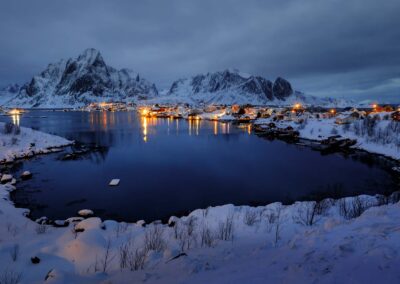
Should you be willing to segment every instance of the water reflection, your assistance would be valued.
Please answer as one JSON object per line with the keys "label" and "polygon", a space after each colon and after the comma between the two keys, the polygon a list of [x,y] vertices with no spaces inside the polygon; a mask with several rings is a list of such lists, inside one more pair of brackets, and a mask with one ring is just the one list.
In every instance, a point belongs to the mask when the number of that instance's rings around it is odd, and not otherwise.
{"label": "water reflection", "polygon": [[[326,193],[330,196],[386,192],[398,189],[397,181],[374,162],[360,158],[356,160],[352,156],[332,155],[323,156],[311,149],[285,143],[277,140],[269,141],[250,134],[253,130],[246,122],[238,125],[229,122],[165,118],[147,118],[138,116],[135,112],[47,112],[32,111],[32,115],[22,117],[21,125],[35,128],[81,142],[98,150],[81,156],[77,159],[64,161],[57,158],[64,153],[37,157],[25,162],[12,173],[16,176],[29,169],[36,176],[28,182],[20,183],[13,199],[23,207],[32,208],[32,218],[47,216],[52,219],[70,217],[82,208],[92,208],[100,217],[109,218],[119,213],[119,220],[132,221],[143,219],[150,221],[167,217],[174,213],[228,203],[241,204],[264,204],[276,201],[297,200],[315,193],[316,198]],[[108,183],[114,177],[122,180],[117,190],[110,190]],[[1,116],[0,121],[13,121],[12,116]]]}
{"label": "water reflection", "polygon": [[14,114],[11,116],[12,118],[13,125],[14,124],[18,126],[20,125],[20,115],[18,114]]}
{"label": "water reflection", "polygon": [[114,112],[100,111],[102,112],[90,112],[89,117],[89,123],[91,127],[92,131],[93,130],[100,128],[103,130],[106,130],[116,124],[116,116]]}

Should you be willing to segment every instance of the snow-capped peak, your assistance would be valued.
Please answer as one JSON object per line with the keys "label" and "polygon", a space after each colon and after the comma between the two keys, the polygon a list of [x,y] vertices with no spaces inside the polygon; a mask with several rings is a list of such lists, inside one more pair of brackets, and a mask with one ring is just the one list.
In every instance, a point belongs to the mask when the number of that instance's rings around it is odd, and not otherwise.
{"label": "snow-capped peak", "polygon": [[92,102],[103,101],[135,101],[139,99],[144,99],[156,96],[158,93],[155,85],[142,78],[139,74],[127,69],[118,70],[106,65],[100,52],[94,48],[90,48],[85,50],[75,59],[62,60],[53,64],[49,64],[47,68],[42,72],[34,77],[19,90],[17,95],[6,103],[7,106],[40,107],[69,107],[82,106]]}

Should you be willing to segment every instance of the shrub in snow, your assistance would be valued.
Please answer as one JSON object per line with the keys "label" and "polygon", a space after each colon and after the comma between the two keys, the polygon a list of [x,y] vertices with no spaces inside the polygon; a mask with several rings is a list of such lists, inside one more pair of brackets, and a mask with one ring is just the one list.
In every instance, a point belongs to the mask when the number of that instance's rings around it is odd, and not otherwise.
{"label": "shrub in snow", "polygon": [[251,209],[247,209],[245,213],[244,218],[243,220],[246,225],[251,226],[255,224],[255,223],[259,221],[258,216],[259,218],[259,214],[254,210],[250,208]]}
{"label": "shrub in snow", "polygon": [[296,222],[306,226],[310,226],[314,225],[317,220],[317,208],[319,203],[314,201],[310,201],[312,202],[302,202],[299,206],[299,207],[297,211],[297,215],[293,216],[293,220]]}
{"label": "shrub in snow", "polygon": [[177,224],[176,225],[174,229],[174,232],[177,237],[178,241],[180,245],[181,251],[189,250],[193,245],[193,244],[197,243],[197,235],[195,232],[196,221],[195,217],[191,216],[186,220],[182,222],[175,223]]}
{"label": "shrub in snow", "polygon": [[42,224],[38,224],[35,229],[36,233],[39,234],[44,234],[48,231],[48,227],[46,225]]}
{"label": "shrub in snow", "polygon": [[122,234],[126,232],[129,226],[129,224],[124,222],[121,222],[117,224],[115,228],[115,233],[117,238]]}
{"label": "shrub in snow", "polygon": [[330,203],[328,199],[327,199],[319,201],[303,202],[299,205],[299,207],[297,211],[297,215],[293,216],[293,220],[296,222],[306,226],[311,226],[315,224],[319,219],[318,216],[324,214],[327,210],[329,207]]}
{"label": "shrub in snow", "polygon": [[122,244],[119,248],[119,257],[120,255],[119,261],[119,265],[121,269],[121,270],[128,267],[128,257],[130,250],[131,246],[131,242],[129,241],[126,243]]}
{"label": "shrub in snow", "polygon": [[20,249],[18,248],[20,248],[18,244],[14,244],[12,247],[10,252],[11,258],[13,262],[17,261],[19,255]]}
{"label": "shrub in snow", "polygon": [[218,236],[217,234],[218,239],[226,241],[233,241],[234,235],[234,214],[232,213],[230,213],[223,222],[220,222],[218,228]]}
{"label": "shrub in snow", "polygon": [[20,282],[22,278],[22,273],[19,273],[12,270],[6,269],[0,273],[0,284],[15,284],[20,283]]}
{"label": "shrub in snow", "polygon": [[133,251],[130,251],[128,255],[128,264],[131,271],[133,271],[142,270],[144,267],[146,259],[146,253],[144,249],[141,249],[137,248]]}
{"label": "shrub in snow", "polygon": [[339,211],[341,215],[342,216],[346,219],[352,219],[361,216],[363,212],[372,206],[371,204],[370,204],[365,200],[358,196],[349,199],[347,198],[343,198],[338,200],[339,206]]}
{"label": "shrub in snow", "polygon": [[94,266],[95,272],[100,271],[101,271],[104,273],[106,273],[110,265],[110,264],[115,257],[116,256],[111,253],[111,239],[108,239],[106,244],[104,250],[103,256],[100,258],[96,257],[95,265]]}
{"label": "shrub in snow", "polygon": [[131,271],[135,271],[143,269],[144,267],[147,255],[145,250],[144,249],[134,248],[133,242],[130,240],[120,246],[119,251],[119,265],[121,269],[122,270],[128,267]]}
{"label": "shrub in snow", "polygon": [[158,252],[162,252],[165,248],[166,244],[164,239],[163,236],[164,230],[162,226],[163,225],[152,225],[146,229],[144,239],[144,247],[146,252],[153,250]]}
{"label": "shrub in snow", "polygon": [[12,123],[10,122],[8,122],[4,124],[4,134],[12,134],[19,135],[21,130],[19,126]]}
{"label": "shrub in snow", "polygon": [[216,243],[216,234],[206,225],[205,224],[202,228],[200,233],[201,247],[213,247]]}
{"label": "shrub in snow", "polygon": [[274,246],[277,246],[278,242],[279,241],[281,237],[280,238],[282,228],[281,223],[282,223],[281,214],[282,208],[283,207],[279,206],[276,211],[276,213],[274,223]]}

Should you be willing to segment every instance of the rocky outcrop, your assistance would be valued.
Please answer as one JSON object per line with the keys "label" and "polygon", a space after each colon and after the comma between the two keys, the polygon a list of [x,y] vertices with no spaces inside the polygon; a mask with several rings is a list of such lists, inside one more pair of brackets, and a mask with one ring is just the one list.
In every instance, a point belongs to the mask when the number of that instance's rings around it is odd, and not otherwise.
{"label": "rocky outcrop", "polygon": [[273,93],[276,98],[281,100],[285,100],[288,97],[293,94],[293,90],[291,84],[286,80],[280,77],[278,77],[275,81],[273,85]]}

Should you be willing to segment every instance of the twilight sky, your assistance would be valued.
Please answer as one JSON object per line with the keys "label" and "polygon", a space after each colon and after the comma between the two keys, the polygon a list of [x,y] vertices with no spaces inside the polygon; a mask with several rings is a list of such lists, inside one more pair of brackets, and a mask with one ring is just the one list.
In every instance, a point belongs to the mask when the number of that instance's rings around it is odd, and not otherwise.
{"label": "twilight sky", "polygon": [[291,81],[295,88],[312,95],[373,99],[400,102],[400,0],[312,0],[298,1],[294,0],[268,1],[237,0],[227,1],[205,0],[111,1],[95,0],[89,1],[19,0],[3,1],[0,5],[0,87],[13,82],[24,83],[50,63],[63,58],[75,57],[87,47],[93,47],[100,50],[107,64],[117,68],[127,67],[140,73],[149,80],[156,83],[159,89],[167,87],[177,78],[232,68],[271,79],[281,76]]}

